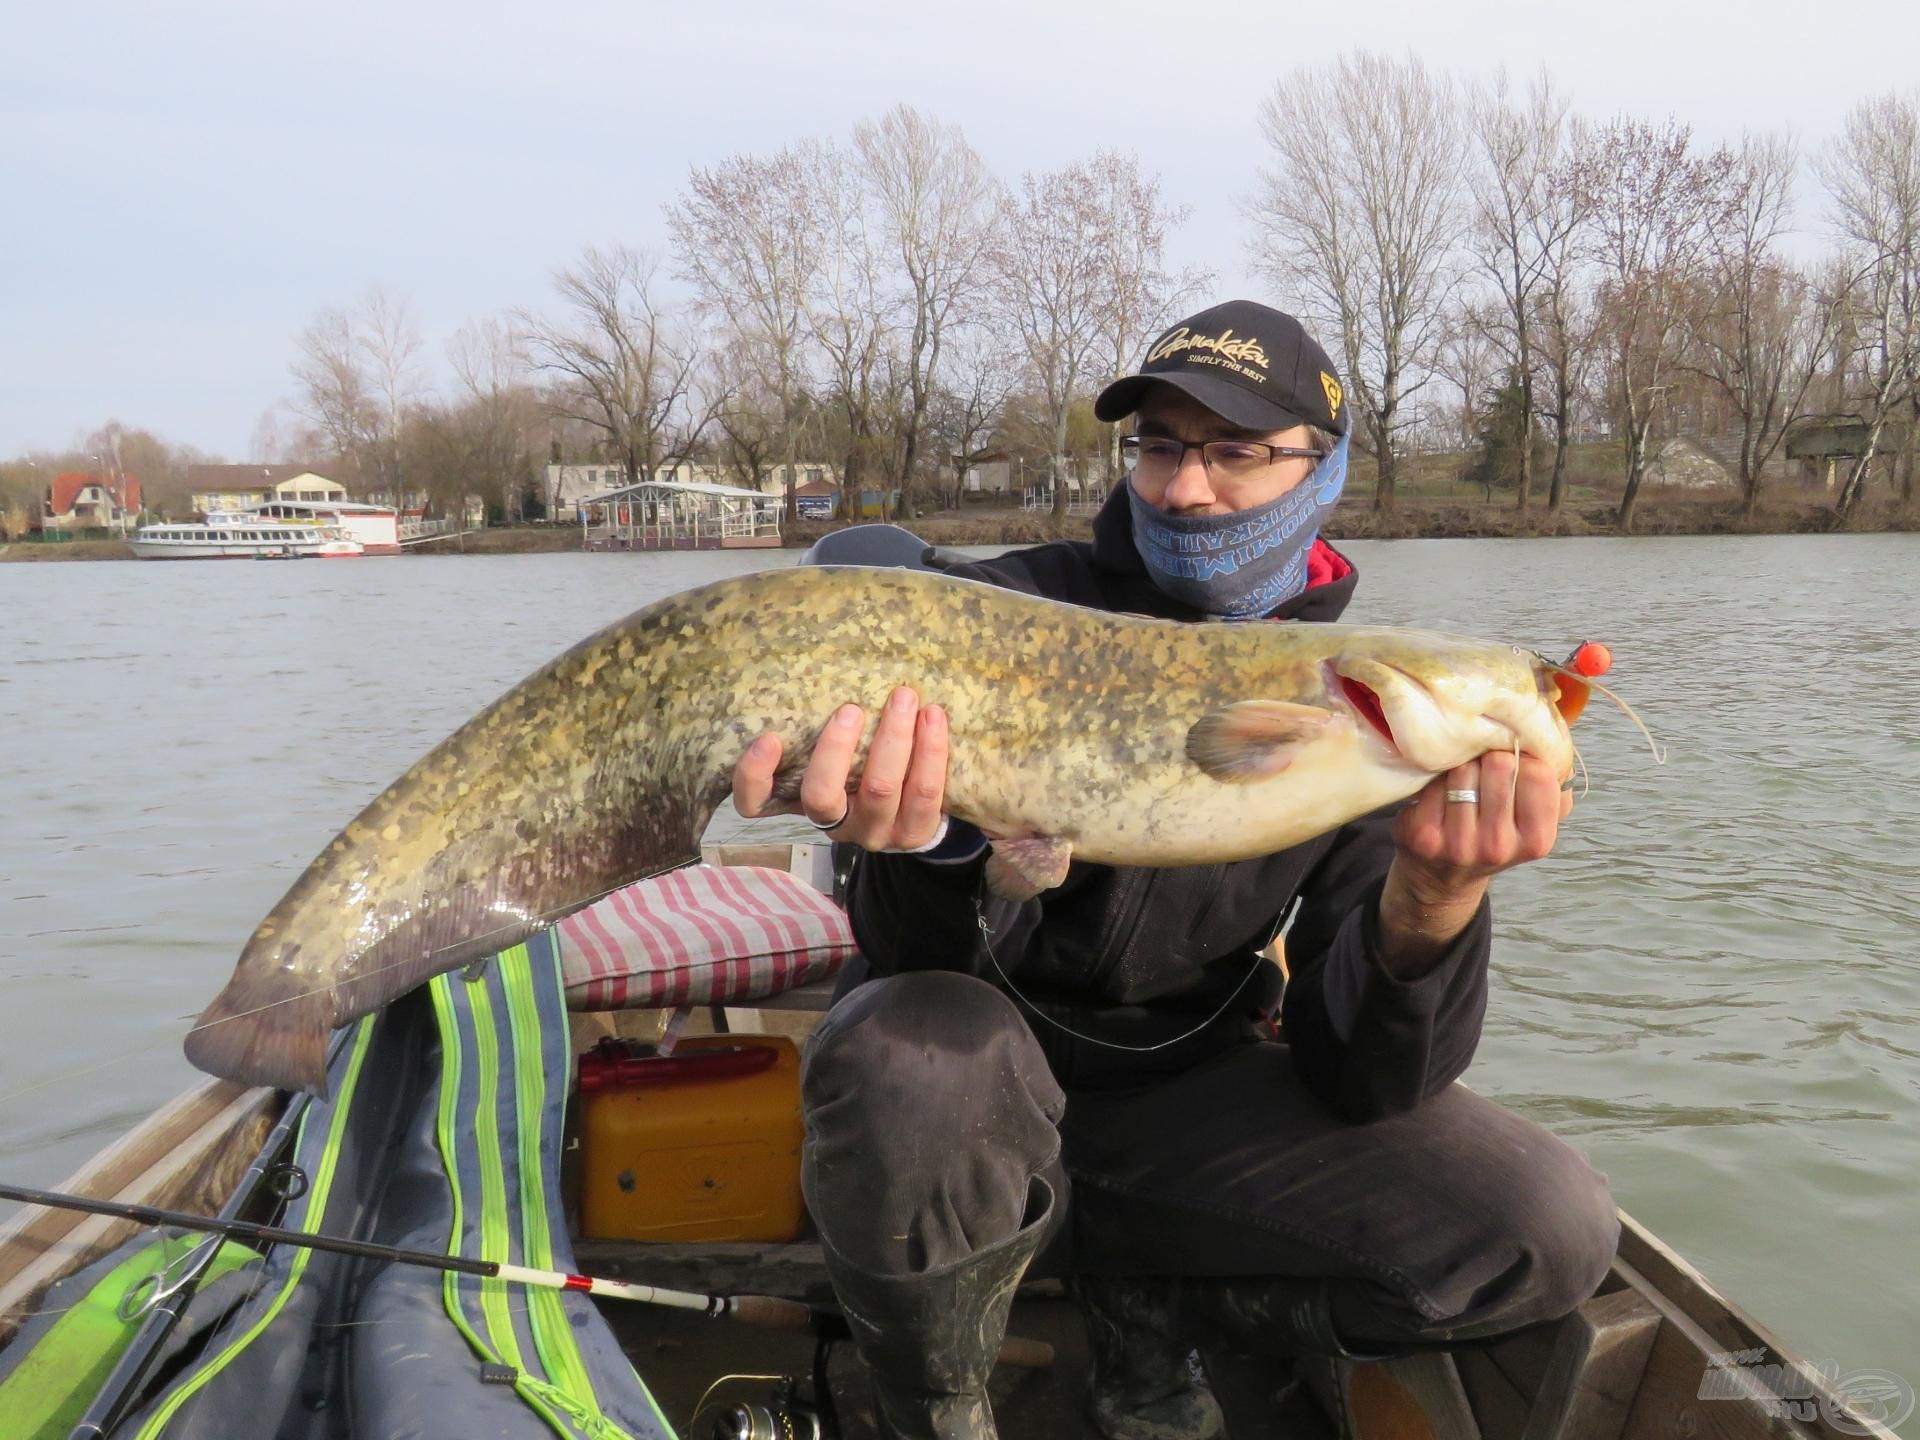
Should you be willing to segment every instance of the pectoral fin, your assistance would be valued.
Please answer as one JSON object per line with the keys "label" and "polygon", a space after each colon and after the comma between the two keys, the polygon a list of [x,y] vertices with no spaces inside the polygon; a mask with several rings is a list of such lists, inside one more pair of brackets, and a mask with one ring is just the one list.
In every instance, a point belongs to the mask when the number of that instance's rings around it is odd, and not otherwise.
{"label": "pectoral fin", "polygon": [[985,879],[991,892],[1005,899],[1023,901],[1062,883],[1068,871],[1072,852],[1071,842],[1060,838],[1041,836],[991,840],[992,850],[985,867]]}
{"label": "pectoral fin", "polygon": [[1299,746],[1318,737],[1334,715],[1322,708],[1281,701],[1251,700],[1238,702],[1203,716],[1187,733],[1186,755],[1209,776],[1227,783],[1252,783],[1284,772]]}

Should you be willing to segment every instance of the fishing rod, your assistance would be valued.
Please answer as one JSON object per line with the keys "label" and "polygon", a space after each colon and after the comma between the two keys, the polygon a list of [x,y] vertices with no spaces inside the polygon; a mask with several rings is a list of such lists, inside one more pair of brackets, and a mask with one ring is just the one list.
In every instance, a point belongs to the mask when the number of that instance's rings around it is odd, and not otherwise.
{"label": "fishing rod", "polygon": [[[827,1338],[846,1338],[849,1334],[842,1316],[799,1302],[769,1295],[712,1295],[409,1249],[233,1219],[221,1219],[144,1205],[109,1201],[0,1183],[0,1199],[112,1217],[148,1226],[163,1226],[267,1244],[281,1244],[554,1290],[570,1291],[694,1311],[716,1319],[730,1319],[765,1328],[804,1332]],[[1008,1336],[999,1348],[998,1361],[1021,1368],[1038,1369],[1051,1367],[1054,1347],[1043,1341]]]}

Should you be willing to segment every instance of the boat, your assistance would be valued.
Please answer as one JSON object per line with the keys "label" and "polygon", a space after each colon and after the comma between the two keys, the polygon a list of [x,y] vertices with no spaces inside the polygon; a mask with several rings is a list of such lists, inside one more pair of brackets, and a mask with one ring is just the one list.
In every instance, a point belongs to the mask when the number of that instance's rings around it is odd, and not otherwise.
{"label": "boat", "polygon": [[[682,1309],[557,1295],[543,1324],[534,1290],[277,1247],[213,1249],[103,1216],[28,1206],[0,1228],[0,1438],[108,1435],[153,1440],[319,1434],[866,1437],[875,1433],[858,1357],[832,1333],[832,1296],[817,1243],[805,1231],[770,1240],[675,1237],[615,1238],[583,1232],[595,1183],[590,1081],[609,1045],[656,1058],[670,1041],[737,1056],[805,1035],[831,1000],[831,974],[851,952],[828,846],[707,846],[703,864],[630,887],[495,960],[439,979],[337,1035],[331,1095],[322,1101],[207,1079],[161,1108],[68,1179],[62,1191],[446,1250],[702,1294],[769,1294],[811,1306],[823,1334],[747,1329]],[[1893,1436],[1914,1398],[1899,1376],[1836,1373],[1805,1362],[1646,1227],[1626,1215],[1609,1275],[1573,1316],[1492,1342],[1380,1362],[1265,1363],[1200,1351],[1234,1440],[1828,1440]],[[1008,1332],[1030,1342],[1025,1367],[1002,1363],[992,1386],[1000,1433],[1009,1440],[1084,1438],[1086,1347],[1076,1310],[1056,1281],[1023,1285]],[[120,1346],[62,1370],[70,1394],[57,1420],[10,1430],[7,1391],[62,1315],[80,1312],[89,1277],[118,1257],[122,1282],[94,1319]],[[729,1171],[632,1163],[613,1182],[629,1198],[692,1187],[689,1215],[732,1182]],[[686,934],[741,936],[691,959],[667,921],[692,915]],[[217,1260],[182,1307],[189,1253]],[[818,928],[773,957],[751,935],[792,934]],[[699,904],[730,909],[731,925],[695,915]],[[335,1140],[365,1125],[363,1149]],[[413,1197],[400,1225],[393,1196]]]}
{"label": "boat", "polygon": [[364,547],[337,526],[288,523],[253,515],[225,515],[202,522],[157,523],[142,526],[129,542],[136,557],[144,560],[327,558],[354,558],[364,554]]}
{"label": "boat", "polygon": [[400,537],[400,516],[394,507],[345,501],[318,501],[275,499],[259,506],[252,514],[256,517],[284,524],[328,527],[342,532],[345,538],[357,542],[367,556],[392,556],[404,553]]}

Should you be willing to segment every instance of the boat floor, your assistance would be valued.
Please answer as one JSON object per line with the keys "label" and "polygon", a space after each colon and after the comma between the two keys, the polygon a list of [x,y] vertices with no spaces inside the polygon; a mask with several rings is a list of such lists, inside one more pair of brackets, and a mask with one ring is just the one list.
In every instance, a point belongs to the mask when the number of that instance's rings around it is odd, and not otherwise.
{"label": "boat floor", "polygon": [[[723,1376],[810,1376],[815,1343],[809,1336],[716,1323],[699,1315],[609,1301],[600,1305],[626,1351],[677,1432],[693,1440],[712,1435],[715,1414],[743,1400],[765,1400],[774,1386],[738,1381],[721,1387],[695,1427],[695,1412],[708,1388]],[[995,1372],[990,1392],[1000,1435],[1006,1440],[1100,1440],[1086,1419],[1087,1357],[1084,1329],[1071,1302],[1044,1292],[1020,1296],[1008,1332],[1051,1342],[1057,1353],[1053,1368],[1039,1372],[1002,1366]],[[1336,1440],[1333,1426],[1304,1385],[1294,1385],[1286,1365],[1209,1355],[1206,1367],[1226,1415],[1228,1440]],[[829,1371],[844,1440],[877,1440],[867,1375],[849,1343],[835,1345]]]}

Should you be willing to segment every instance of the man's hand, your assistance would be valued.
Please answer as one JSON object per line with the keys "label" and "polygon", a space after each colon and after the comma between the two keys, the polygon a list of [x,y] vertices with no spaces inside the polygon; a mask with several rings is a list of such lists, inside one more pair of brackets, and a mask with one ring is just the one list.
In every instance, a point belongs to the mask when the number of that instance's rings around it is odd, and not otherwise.
{"label": "man's hand", "polygon": [[934,840],[941,824],[948,756],[947,715],[938,705],[921,708],[915,691],[902,686],[893,692],[880,716],[857,789],[849,790],[849,777],[866,720],[858,705],[841,706],[822,729],[802,778],[798,804],[769,804],[783,748],[779,737],[769,732],[755,739],[736,766],[733,779],[734,805],[740,815],[750,818],[773,813],[801,813],[817,825],[828,827],[831,838],[875,850],[918,850]]}
{"label": "man's hand", "polygon": [[[1549,854],[1556,840],[1559,824],[1572,810],[1573,800],[1547,763],[1531,755],[1496,750],[1436,778],[1396,817],[1393,834],[1397,849],[1379,905],[1384,964],[1395,974],[1408,979],[1425,972],[1471,921],[1494,874]],[[1478,803],[1446,800],[1448,790],[1477,790]]]}

